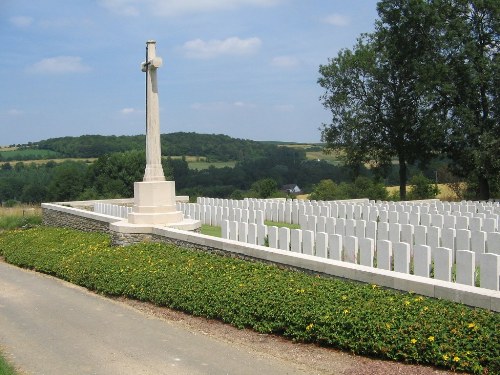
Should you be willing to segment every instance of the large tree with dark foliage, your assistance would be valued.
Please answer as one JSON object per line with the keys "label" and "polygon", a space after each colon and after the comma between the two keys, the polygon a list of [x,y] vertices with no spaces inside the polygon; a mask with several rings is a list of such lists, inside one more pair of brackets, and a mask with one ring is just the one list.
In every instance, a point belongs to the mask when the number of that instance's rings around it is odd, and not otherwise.
{"label": "large tree with dark foliage", "polygon": [[382,0],[377,7],[379,17],[373,34],[362,36],[352,50],[343,50],[326,65],[321,66],[319,84],[326,90],[322,98],[324,106],[332,112],[332,123],[323,126],[322,137],[327,144],[326,150],[341,149],[345,151],[348,164],[372,163],[377,166],[387,166],[394,157],[399,161],[400,199],[406,198],[407,167],[410,162],[426,162],[437,153],[447,152],[461,175],[476,178],[481,198],[489,198],[489,181],[499,176],[499,91],[498,42],[499,2],[495,0]]}
{"label": "large tree with dark foliage", "polygon": [[500,42],[500,2],[496,0],[437,0],[433,2],[434,13],[439,16],[436,37],[438,47],[434,67],[440,71],[435,87],[436,96],[442,100],[441,104],[445,111],[446,127],[446,150],[453,161],[452,165],[453,171],[462,177],[466,177],[469,183],[475,190],[475,197],[481,199],[489,199],[492,186],[500,184],[500,58],[499,54]]}
{"label": "large tree with dark foliage", "polygon": [[406,199],[407,165],[416,161],[428,161],[437,142],[436,119],[435,112],[427,99],[427,86],[421,83],[426,74],[426,63],[431,49],[433,20],[424,1],[391,0],[378,2],[379,17],[374,34],[361,37],[353,50],[342,50],[336,58],[330,60],[328,65],[321,66],[319,83],[326,91],[322,97],[324,106],[332,112],[332,124],[324,125],[321,138],[327,143],[326,149],[341,149],[345,150],[348,165],[356,166],[366,162],[378,167],[388,167],[394,157],[399,161],[400,199]]}

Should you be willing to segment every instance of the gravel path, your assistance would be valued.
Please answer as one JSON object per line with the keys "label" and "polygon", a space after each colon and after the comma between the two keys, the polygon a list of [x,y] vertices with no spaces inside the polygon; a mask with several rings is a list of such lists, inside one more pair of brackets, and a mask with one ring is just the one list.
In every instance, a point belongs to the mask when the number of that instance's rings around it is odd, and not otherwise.
{"label": "gravel path", "polygon": [[426,366],[411,365],[353,355],[337,350],[322,347],[312,344],[295,343],[277,336],[257,333],[248,329],[241,330],[219,321],[196,317],[177,311],[144,302],[122,298],[116,298],[116,300],[141,311],[148,315],[157,317],[184,327],[190,331],[198,332],[238,347],[280,360],[292,363],[301,368],[310,369],[314,374],[363,375],[388,375],[392,374],[407,375],[437,375],[454,374],[451,372]]}

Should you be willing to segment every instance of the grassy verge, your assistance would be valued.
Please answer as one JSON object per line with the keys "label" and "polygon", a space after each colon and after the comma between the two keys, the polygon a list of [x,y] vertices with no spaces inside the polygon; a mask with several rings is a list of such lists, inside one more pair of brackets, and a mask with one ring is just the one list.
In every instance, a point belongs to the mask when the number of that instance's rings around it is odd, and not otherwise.
{"label": "grassy verge", "polygon": [[292,224],[280,222],[265,221],[264,224],[268,226],[285,227],[289,228],[290,229],[300,229],[300,225],[296,224]]}
{"label": "grassy verge", "polygon": [[[221,227],[215,226],[211,226],[203,224],[201,228],[201,233],[207,235],[213,236],[216,237],[220,237],[222,236],[222,232]],[[300,226],[296,224],[292,224],[284,223],[277,222],[265,221],[265,225],[269,226],[286,227],[290,228],[291,229],[300,229]]]}
{"label": "grassy verge", "polygon": [[221,227],[217,226],[211,226],[204,224],[203,224],[201,228],[201,233],[207,235],[217,237],[222,237],[222,232]]}
{"label": "grassy verge", "polygon": [[21,227],[37,225],[41,224],[42,219],[41,216],[41,208],[38,206],[17,206],[8,208],[4,207],[0,207],[0,230],[8,230]]}
{"label": "grassy verge", "polygon": [[38,227],[27,230],[0,233],[0,253],[10,263],[48,273],[104,294],[125,296],[158,304],[205,317],[219,319],[238,327],[249,327],[259,332],[279,334],[290,339],[334,347],[355,353],[400,361],[433,365],[482,374],[500,373],[500,341],[498,335],[500,315],[483,309],[474,309],[455,303],[386,290],[376,286],[323,278],[259,263],[245,261],[167,245],[150,243],[126,247],[110,247],[108,235],[81,232],[64,229]]}
{"label": "grassy verge", "polygon": [[5,359],[2,354],[1,352],[0,354],[0,375],[16,375],[16,371],[14,369]]}

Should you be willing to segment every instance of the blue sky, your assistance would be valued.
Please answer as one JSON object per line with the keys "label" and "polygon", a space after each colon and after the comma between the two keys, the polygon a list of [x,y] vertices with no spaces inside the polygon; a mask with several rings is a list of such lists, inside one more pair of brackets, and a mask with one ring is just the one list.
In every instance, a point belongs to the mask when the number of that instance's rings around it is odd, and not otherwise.
{"label": "blue sky", "polygon": [[376,14],[376,0],[72,0],[0,0],[0,145],[23,143],[56,137],[89,134],[116,135],[133,135],[145,133],[145,74],[141,72],[140,63],[144,60],[146,40],[157,40],[157,55],[163,58],[163,66],[158,70],[161,131],[167,133],[180,131],[228,135],[232,137],[259,140],[277,140],[297,142],[319,142],[321,124],[329,121],[329,114],[318,100],[323,91],[317,83],[319,64],[325,64],[343,48],[351,48],[361,33],[373,31]]}

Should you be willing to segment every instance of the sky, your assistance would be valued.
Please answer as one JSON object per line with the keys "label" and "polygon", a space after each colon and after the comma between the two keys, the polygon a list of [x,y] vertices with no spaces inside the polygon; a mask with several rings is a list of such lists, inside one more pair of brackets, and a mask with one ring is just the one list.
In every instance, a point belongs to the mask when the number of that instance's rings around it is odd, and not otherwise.
{"label": "sky", "polygon": [[145,74],[141,70],[147,40],[156,40],[156,52],[164,61],[158,72],[161,133],[184,132],[223,134],[238,138],[262,141],[320,142],[322,123],[329,123],[330,116],[319,100],[324,91],[318,84],[319,66],[327,64],[342,48],[352,48],[361,33],[372,32],[377,15],[376,0],[57,0],[0,0],[0,145],[22,144],[50,138],[91,134],[110,135],[136,135],[145,133]]}

